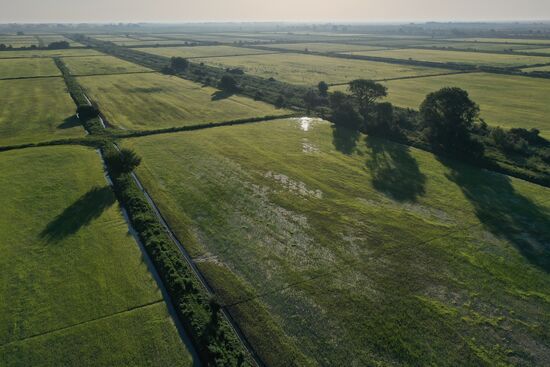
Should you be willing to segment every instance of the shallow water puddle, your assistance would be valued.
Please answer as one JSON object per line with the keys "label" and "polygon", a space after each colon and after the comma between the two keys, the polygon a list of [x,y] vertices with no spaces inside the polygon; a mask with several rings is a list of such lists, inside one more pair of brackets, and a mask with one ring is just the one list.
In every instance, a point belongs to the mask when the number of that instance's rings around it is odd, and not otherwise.
{"label": "shallow water puddle", "polygon": [[301,130],[306,132],[310,130],[314,123],[325,121],[320,118],[302,117],[299,118],[295,118],[291,120],[293,120],[298,121]]}

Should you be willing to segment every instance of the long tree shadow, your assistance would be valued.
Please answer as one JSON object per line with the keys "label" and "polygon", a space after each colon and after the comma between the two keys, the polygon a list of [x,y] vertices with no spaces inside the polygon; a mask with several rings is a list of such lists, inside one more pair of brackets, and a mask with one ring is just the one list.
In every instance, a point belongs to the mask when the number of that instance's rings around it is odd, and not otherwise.
{"label": "long tree shadow", "polygon": [[79,229],[88,224],[94,219],[99,217],[105,210],[115,203],[115,198],[110,188],[106,186],[101,188],[97,187],[93,188],[68,207],[47,225],[41,233],[41,237],[45,238],[49,241],[57,242],[70,235],[76,233]]}
{"label": "long tree shadow", "polygon": [[356,149],[360,134],[357,130],[350,129],[334,124],[333,123],[332,128],[333,139],[332,142],[336,150],[342,153],[347,155],[351,155]]}
{"label": "long tree shadow", "polygon": [[398,201],[416,201],[418,197],[425,193],[425,188],[426,176],[422,174],[415,158],[410,155],[409,147],[368,136],[365,141],[371,151],[371,155],[367,160],[366,165],[372,176],[372,184],[375,189],[385,194]]}
{"label": "long tree shadow", "polygon": [[483,170],[448,160],[440,159],[452,171],[447,177],[458,185],[466,197],[474,207],[476,215],[485,228],[498,238],[506,240],[513,244],[530,263],[547,272],[550,272],[550,210],[539,205],[515,190],[509,177],[501,174],[489,173]]}
{"label": "long tree shadow", "polygon": [[79,126],[81,125],[79,120],[76,115],[74,115],[64,119],[64,121],[62,123],[57,126],[57,128],[62,129],[68,129]]}

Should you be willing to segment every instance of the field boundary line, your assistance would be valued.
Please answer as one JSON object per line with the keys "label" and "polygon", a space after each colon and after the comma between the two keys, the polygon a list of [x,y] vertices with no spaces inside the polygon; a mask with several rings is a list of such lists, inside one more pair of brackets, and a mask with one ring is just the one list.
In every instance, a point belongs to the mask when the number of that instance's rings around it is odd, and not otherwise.
{"label": "field boundary line", "polygon": [[[454,75],[467,74],[482,73],[482,71],[476,70],[464,70],[466,71],[461,71],[446,73],[431,74],[425,75],[410,76],[400,77],[381,79],[373,80],[376,82],[381,82],[401,80],[426,78],[435,77]],[[340,86],[349,84],[349,82],[342,83],[332,83],[328,84],[330,87],[335,86]]]}
{"label": "field boundary line", "polygon": [[43,76],[26,76],[16,77],[0,78],[0,81],[21,80],[36,79],[56,78],[61,77],[62,77],[62,75],[47,75]]}
{"label": "field boundary line", "polygon": [[302,116],[302,113],[291,113],[293,114],[276,115],[234,120],[209,123],[197,124],[178,127],[172,127],[164,129],[136,131],[120,134],[115,137],[117,138],[124,139],[135,138],[154,135],[167,134],[188,131],[194,131],[212,128],[257,123],[265,122],[282,119],[294,118]]}
{"label": "field boundary line", "polygon": [[147,71],[143,71],[123,72],[103,73],[83,74],[72,74],[71,72],[71,76],[76,77],[84,77],[105,76],[121,75],[138,74],[143,74],[158,73],[157,71],[151,70],[145,70]]}
{"label": "field boundary line", "polygon": [[72,328],[107,319],[118,316],[122,314],[131,312],[156,305],[160,303],[164,303],[163,299],[153,301],[140,305],[132,307],[103,316],[66,326],[31,335],[27,337],[16,340],[11,341],[7,343],[0,345],[0,348],[2,348],[15,343],[24,342],[28,340],[54,333],[67,330]]}

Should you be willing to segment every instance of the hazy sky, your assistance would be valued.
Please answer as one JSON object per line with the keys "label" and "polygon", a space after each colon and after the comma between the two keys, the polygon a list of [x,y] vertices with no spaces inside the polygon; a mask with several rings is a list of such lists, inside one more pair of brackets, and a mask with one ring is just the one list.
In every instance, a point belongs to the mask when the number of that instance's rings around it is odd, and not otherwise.
{"label": "hazy sky", "polygon": [[140,21],[219,21],[223,20],[242,21],[262,21],[275,20],[298,21],[374,21],[378,22],[420,20],[550,20],[550,0],[374,0],[192,0],[4,0],[0,0],[0,22],[44,21],[63,21],[67,22],[88,21],[92,22],[107,21],[135,22]]}

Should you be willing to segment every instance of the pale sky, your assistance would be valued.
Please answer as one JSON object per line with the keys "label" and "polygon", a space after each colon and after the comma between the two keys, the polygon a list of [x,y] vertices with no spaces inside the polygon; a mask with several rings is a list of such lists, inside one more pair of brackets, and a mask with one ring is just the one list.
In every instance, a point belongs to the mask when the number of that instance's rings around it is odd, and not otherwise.
{"label": "pale sky", "polygon": [[363,0],[192,0],[5,0],[0,0],[0,22],[133,22],[148,21],[171,22],[210,21],[354,21],[374,22],[445,20],[550,20],[550,0]]}

